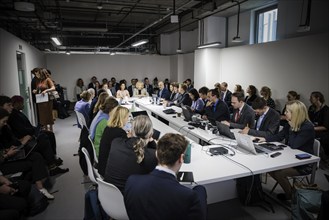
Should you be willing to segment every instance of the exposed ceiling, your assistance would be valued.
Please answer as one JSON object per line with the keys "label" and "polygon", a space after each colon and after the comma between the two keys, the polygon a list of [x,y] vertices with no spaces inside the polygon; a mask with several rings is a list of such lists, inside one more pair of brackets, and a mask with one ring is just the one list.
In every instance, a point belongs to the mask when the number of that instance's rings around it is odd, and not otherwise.
{"label": "exposed ceiling", "polygon": [[[35,11],[20,11],[15,9],[15,4],[19,1],[9,0],[1,0],[0,5],[0,27],[28,42],[32,45],[41,50],[62,51],[69,51],[110,52],[114,51],[119,52],[145,52],[158,53],[159,41],[160,34],[176,32],[179,28],[179,23],[171,23],[171,16],[175,9],[175,14],[179,16],[181,23],[181,30],[188,31],[197,28],[198,23],[197,21],[208,16],[213,15],[227,17],[231,16],[237,13],[237,3],[230,0],[112,0],[31,0],[26,2],[34,4]],[[275,0],[238,0],[241,4],[241,12],[273,2]],[[137,48],[131,47],[131,43],[142,39],[148,39],[149,43]],[[51,41],[50,36],[58,36],[62,42],[62,46],[56,47]]]}

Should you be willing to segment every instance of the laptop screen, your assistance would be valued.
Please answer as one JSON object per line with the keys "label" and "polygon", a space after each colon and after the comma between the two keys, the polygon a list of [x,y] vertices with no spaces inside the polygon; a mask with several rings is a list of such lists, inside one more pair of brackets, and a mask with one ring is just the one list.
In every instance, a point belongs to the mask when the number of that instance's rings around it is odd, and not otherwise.
{"label": "laptop screen", "polygon": [[188,121],[192,121],[192,117],[193,113],[190,108],[189,106],[184,105],[180,106],[182,107],[182,111],[183,115],[187,122]]}
{"label": "laptop screen", "polygon": [[148,115],[147,111],[133,111],[135,112],[131,112],[131,113],[134,118],[138,116],[139,115],[144,115],[148,116]]}

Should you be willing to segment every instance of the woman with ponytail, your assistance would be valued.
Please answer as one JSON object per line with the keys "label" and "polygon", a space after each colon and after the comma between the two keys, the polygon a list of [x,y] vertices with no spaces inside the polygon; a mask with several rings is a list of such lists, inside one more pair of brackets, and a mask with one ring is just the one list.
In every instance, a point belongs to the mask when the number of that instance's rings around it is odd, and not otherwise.
{"label": "woman with ponytail", "polygon": [[115,185],[122,193],[124,190],[125,184],[129,176],[133,174],[146,174],[152,171],[156,167],[157,163],[155,152],[156,148],[156,144],[152,137],[153,133],[153,126],[151,121],[149,117],[144,115],[140,115],[135,118],[132,124],[132,137],[128,138],[117,138],[113,140],[106,167],[104,179],[105,181]]}

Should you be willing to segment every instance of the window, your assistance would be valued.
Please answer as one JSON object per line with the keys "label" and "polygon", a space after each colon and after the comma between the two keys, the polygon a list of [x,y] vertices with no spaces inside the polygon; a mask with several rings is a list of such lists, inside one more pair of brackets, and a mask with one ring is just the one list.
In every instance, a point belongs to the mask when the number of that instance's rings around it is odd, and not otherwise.
{"label": "window", "polygon": [[274,41],[276,40],[277,22],[277,14],[278,12],[277,5],[262,9],[256,12],[256,29],[255,27],[256,32],[255,37],[256,37],[255,42],[258,43],[263,43],[267,42]]}

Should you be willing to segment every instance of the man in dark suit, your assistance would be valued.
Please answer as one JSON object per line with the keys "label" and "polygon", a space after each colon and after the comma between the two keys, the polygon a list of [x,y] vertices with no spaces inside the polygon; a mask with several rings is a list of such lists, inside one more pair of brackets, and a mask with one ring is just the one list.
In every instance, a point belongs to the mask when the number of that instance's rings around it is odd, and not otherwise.
{"label": "man in dark suit", "polygon": [[181,104],[189,106],[193,105],[192,104],[192,100],[189,95],[187,89],[187,85],[183,84],[179,87],[179,93],[181,94],[178,99],[174,102],[175,105],[180,107],[181,105]]}
{"label": "man in dark suit", "polygon": [[250,127],[253,128],[255,124],[255,113],[253,109],[248,105],[244,102],[244,94],[240,92],[237,92],[232,94],[231,101],[232,106],[234,110],[233,109],[233,114],[231,119],[230,122],[226,121],[222,121],[222,123],[232,128],[237,128],[242,129],[246,127]]}
{"label": "man in dark suit", "polygon": [[204,114],[207,102],[208,102],[208,98],[207,95],[209,91],[209,89],[208,88],[204,86],[205,87],[202,87],[198,90],[200,98],[202,99],[204,103],[204,107],[202,111],[200,111],[200,114]]}
{"label": "man in dark suit", "polygon": [[136,88],[136,84],[138,81],[138,79],[133,79],[135,78],[131,79],[131,84],[132,85],[128,86],[128,91],[131,98],[133,95],[134,89]]}
{"label": "man in dark suit", "polygon": [[202,117],[203,119],[207,119],[210,120],[213,125],[215,125],[215,121],[222,121],[227,120],[227,122],[230,118],[230,115],[229,110],[227,106],[223,101],[219,99],[219,93],[217,89],[210,89],[208,93],[208,100],[209,100],[206,105],[205,112],[205,113]]}
{"label": "man in dark suit", "polygon": [[176,176],[184,160],[184,154],[187,148],[188,142],[182,135],[178,134],[168,133],[163,136],[159,141],[157,145],[157,149],[156,153],[158,161],[158,165],[149,175],[133,175],[129,177],[126,183],[124,195],[124,200],[128,215],[130,220],[179,220],[183,219],[204,220],[206,219],[206,192],[204,186],[196,186],[193,190],[182,185],[178,182]]}
{"label": "man in dark suit", "polygon": [[233,110],[233,109],[231,105],[231,100],[232,92],[228,90],[228,84],[226,82],[222,82],[220,85],[221,91],[221,100],[225,102],[227,105],[231,113]]}
{"label": "man in dark suit", "polygon": [[280,115],[277,111],[272,108],[271,108],[266,105],[266,101],[264,98],[258,97],[257,97],[252,104],[252,108],[253,108],[257,116],[259,116],[256,122],[255,128],[253,128],[245,127],[241,132],[241,133],[259,137],[264,137],[266,138],[275,134],[278,132],[280,123]]}
{"label": "man in dark suit", "polygon": [[96,92],[96,85],[97,77],[95,76],[94,75],[91,79],[91,81],[88,85],[88,89],[91,88],[93,88]]}
{"label": "man in dark suit", "polygon": [[163,82],[161,81],[158,83],[159,89],[157,96],[162,99],[167,100],[169,100],[170,96],[170,93],[168,89],[166,88],[165,87]]}
{"label": "man in dark suit", "polygon": [[151,95],[152,97],[153,91],[153,87],[150,83],[148,78],[146,76],[144,79],[144,87],[147,91],[150,97]]}

